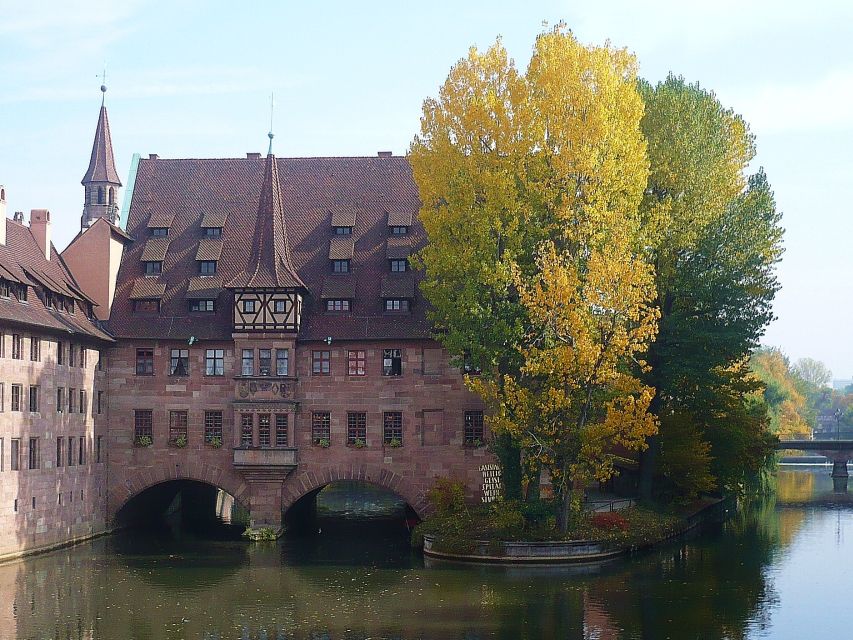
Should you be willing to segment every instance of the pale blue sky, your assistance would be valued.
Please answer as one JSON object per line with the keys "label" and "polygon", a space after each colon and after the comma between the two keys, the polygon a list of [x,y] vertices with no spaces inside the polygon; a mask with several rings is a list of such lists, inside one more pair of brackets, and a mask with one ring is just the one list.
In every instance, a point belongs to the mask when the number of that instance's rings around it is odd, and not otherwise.
{"label": "pale blue sky", "polygon": [[765,166],[785,219],[787,251],[780,270],[783,287],[775,307],[779,319],[769,328],[764,342],[780,346],[793,358],[810,355],[826,362],[838,377],[853,377],[851,257],[853,184],[853,3],[827,0],[804,2],[725,0],[699,3],[680,0],[595,2],[542,1],[322,2],[83,1],[31,2],[0,0],[0,184],[6,185],[10,211],[46,207],[52,211],[57,246],[63,247],[78,229],[82,200],[81,178],[86,168],[100,100],[98,73],[106,59],[110,119],[118,169],[125,182],[133,152],[171,157],[225,157],[265,150],[270,91],[276,92],[276,153],[281,156],[370,155],[386,149],[402,155],[417,130],[422,100],[436,92],[452,64],[472,45],[486,47],[499,35],[522,69],[543,22],[565,21],[584,42],[609,40],[638,54],[643,75],[654,82],[671,70],[716,91],[722,102],[744,115],[758,139],[758,164]]}

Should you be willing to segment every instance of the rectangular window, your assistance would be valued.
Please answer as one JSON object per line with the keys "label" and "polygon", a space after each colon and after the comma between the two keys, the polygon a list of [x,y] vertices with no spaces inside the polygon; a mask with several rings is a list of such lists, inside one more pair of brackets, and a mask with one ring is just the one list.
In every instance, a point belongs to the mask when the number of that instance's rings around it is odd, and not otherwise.
{"label": "rectangular window", "polygon": [[11,403],[10,407],[11,411],[21,411],[22,397],[22,385],[18,384],[11,384]]}
{"label": "rectangular window", "polygon": [[214,312],[214,299],[199,299],[197,300],[191,300],[189,307],[191,312]]}
{"label": "rectangular window", "polygon": [[187,440],[188,420],[188,415],[187,411],[181,410],[179,411],[170,411],[169,430],[169,442],[173,444],[182,442],[186,445]]}
{"label": "rectangular window", "polygon": [[20,439],[14,438],[10,442],[10,470],[15,471],[20,470]]}
{"label": "rectangular window", "polygon": [[98,415],[102,414],[102,409],[103,391],[99,390],[98,392],[97,390],[97,413]]}
{"label": "rectangular window", "polygon": [[102,463],[102,436],[98,435],[96,438],[96,463]]}
{"label": "rectangular window", "polygon": [[274,300],[274,312],[277,314],[287,313],[286,312],[289,300]]}
{"label": "rectangular window", "polygon": [[243,300],[242,305],[243,313],[254,313],[256,309],[256,300]]}
{"label": "rectangular window", "polygon": [[204,440],[206,444],[213,444],[218,443],[221,447],[222,441],[223,415],[221,411],[205,411],[204,434]]}
{"label": "rectangular window", "polygon": [[74,437],[68,437],[67,456],[67,466],[74,466],[76,458],[75,459]]}
{"label": "rectangular window", "polygon": [[69,388],[68,393],[68,413],[74,413],[76,405],[76,389],[72,388]]}
{"label": "rectangular window", "polygon": [[69,342],[68,359],[68,363],[69,367],[75,367],[75,346]]}
{"label": "rectangular window", "polygon": [[65,388],[59,387],[56,391],[56,411],[61,414],[65,409]]}
{"label": "rectangular window", "polygon": [[405,259],[391,259],[390,262],[390,268],[391,272],[403,272],[407,271],[408,265],[408,261]]}
{"label": "rectangular window", "polygon": [[184,349],[171,349],[170,358],[170,364],[169,375],[174,376],[185,376],[189,375],[189,359],[188,350]]}
{"label": "rectangular window", "polygon": [[241,414],[241,446],[246,447],[252,447],[253,445],[254,415],[250,413]]}
{"label": "rectangular window", "polygon": [[35,336],[31,336],[30,341],[30,357],[31,361],[41,361],[41,343],[40,338]]}
{"label": "rectangular window", "polygon": [[402,353],[400,349],[383,349],[383,376],[402,376]]}
{"label": "rectangular window", "polygon": [[153,349],[136,349],[136,375],[154,375]]}
{"label": "rectangular window", "polygon": [[86,442],[85,437],[81,436],[78,440],[78,464],[81,466],[86,463],[86,451],[85,444]]}
{"label": "rectangular window", "polygon": [[405,312],[409,311],[409,300],[405,299],[385,299],[385,310],[395,312]]}
{"label": "rectangular window", "polygon": [[366,375],[366,352],[362,350],[348,350],[348,375],[353,376],[362,376]]}
{"label": "rectangular window", "polygon": [[288,414],[275,414],[275,447],[288,447]]}
{"label": "rectangular window", "polygon": [[39,438],[29,438],[28,469],[37,469],[40,467],[39,450]]}
{"label": "rectangular window", "polygon": [[352,234],[353,227],[345,226],[337,226],[333,227],[335,235],[340,235],[347,236]]}
{"label": "rectangular window", "polygon": [[258,349],[258,368],[260,376],[270,376],[272,372],[272,349]]}
{"label": "rectangular window", "polygon": [[207,238],[220,238],[222,233],[222,227],[206,227],[204,231]]}
{"label": "rectangular window", "polygon": [[147,261],[143,263],[144,267],[144,274],[147,276],[158,275],[162,273],[162,261]]}
{"label": "rectangular window", "polygon": [[0,358],[5,358],[5,334],[1,332],[0,333]]}
{"label": "rectangular window", "polygon": [[330,351],[312,351],[312,375],[330,375]]}
{"label": "rectangular window", "polygon": [[312,442],[315,444],[325,444],[327,447],[330,442],[330,412],[313,412],[311,426]]}
{"label": "rectangular window", "polygon": [[366,413],[362,412],[349,412],[347,415],[347,444],[352,445],[361,444],[363,447],[366,443]]}
{"label": "rectangular window", "polygon": [[35,385],[31,385],[29,389],[29,411],[32,413],[36,413],[40,411],[39,407],[40,405],[39,391],[39,387]]}
{"label": "rectangular window", "polygon": [[56,442],[56,468],[63,466],[65,458],[64,451],[64,444],[65,442],[64,437],[57,437]]}
{"label": "rectangular window", "polygon": [[65,346],[63,342],[59,341],[57,343],[57,357],[56,362],[60,365],[64,364],[64,356]]}
{"label": "rectangular window", "polygon": [[87,356],[88,351],[85,346],[81,345],[80,348],[80,368],[86,368],[88,359]]}
{"label": "rectangular window", "polygon": [[216,273],[217,265],[217,261],[199,261],[199,275],[213,275]]}
{"label": "rectangular window", "polygon": [[207,349],[205,353],[205,375],[210,376],[224,376],[224,349]]}
{"label": "rectangular window", "polygon": [[103,351],[99,350],[97,352],[97,360],[96,367],[97,371],[103,371],[104,359],[104,355]]}
{"label": "rectangular window", "polygon": [[133,309],[135,312],[146,313],[157,313],[160,309],[160,299],[145,299],[141,300],[133,300]]}
{"label": "rectangular window", "polygon": [[6,471],[4,466],[5,462],[5,457],[4,438],[0,438],[0,472]]}
{"label": "rectangular window", "polygon": [[169,228],[167,227],[151,227],[151,233],[152,237],[168,237]]}
{"label": "rectangular window", "polygon": [[0,382],[0,412],[5,411],[5,383]]}
{"label": "rectangular window", "polygon": [[254,376],[254,349],[242,349],[242,363],[241,374],[244,376]]}
{"label": "rectangular window", "polygon": [[152,410],[134,410],[134,441],[139,444],[143,437],[153,441],[153,414]]}
{"label": "rectangular window", "polygon": [[408,226],[392,226],[391,231],[392,235],[404,235],[408,234]]}
{"label": "rectangular window", "polygon": [[289,376],[289,349],[276,349],[276,376]]}
{"label": "rectangular window", "polygon": [[22,359],[22,337],[18,334],[12,334],[12,348],[11,355],[12,359]]}
{"label": "rectangular window", "polygon": [[337,299],[333,300],[331,299],[326,301],[326,311],[331,312],[346,312],[350,311],[350,300],[342,299]]}
{"label": "rectangular window", "polygon": [[350,260],[346,259],[347,260],[332,260],[332,271],[335,273],[346,273],[350,272]]}
{"label": "rectangular window", "polygon": [[483,443],[484,437],[484,423],[482,411],[466,411],[464,414],[464,444],[474,444],[478,445]]}
{"label": "rectangular window", "polygon": [[268,448],[271,444],[271,418],[270,414],[258,414],[258,436],[259,446]]}
{"label": "rectangular window", "polygon": [[401,445],[403,440],[402,423],[402,412],[385,412],[383,422],[383,442],[386,444],[392,444]]}
{"label": "rectangular window", "polygon": [[87,400],[87,395],[85,390],[81,389],[79,392],[79,413],[86,415],[88,405]]}

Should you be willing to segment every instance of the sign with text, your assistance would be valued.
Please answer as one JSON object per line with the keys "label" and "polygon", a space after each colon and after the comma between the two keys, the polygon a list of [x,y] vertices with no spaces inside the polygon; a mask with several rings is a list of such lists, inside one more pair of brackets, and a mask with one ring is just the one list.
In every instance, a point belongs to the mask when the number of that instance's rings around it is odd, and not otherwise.
{"label": "sign with text", "polygon": [[482,501],[485,503],[491,503],[501,495],[501,470],[498,464],[485,464],[480,466],[480,470],[483,476],[482,493],[483,491]]}

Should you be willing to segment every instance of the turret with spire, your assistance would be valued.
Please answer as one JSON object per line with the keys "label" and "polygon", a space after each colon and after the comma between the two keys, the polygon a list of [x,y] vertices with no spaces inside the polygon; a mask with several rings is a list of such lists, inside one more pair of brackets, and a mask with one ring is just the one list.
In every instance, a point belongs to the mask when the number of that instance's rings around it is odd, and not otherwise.
{"label": "turret with spire", "polygon": [[104,218],[115,225],[119,222],[118,190],[122,185],[116,170],[110,134],[109,124],[105,101],[106,85],[102,84],[100,88],[102,93],[102,103],[92,148],[89,166],[81,182],[84,187],[84,207],[80,227],[85,230],[98,218]]}

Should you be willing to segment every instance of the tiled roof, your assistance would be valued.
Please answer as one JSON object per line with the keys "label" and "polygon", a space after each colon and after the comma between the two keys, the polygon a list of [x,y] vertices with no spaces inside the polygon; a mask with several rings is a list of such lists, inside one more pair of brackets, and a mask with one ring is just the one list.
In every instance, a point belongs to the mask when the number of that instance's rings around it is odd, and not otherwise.
{"label": "tiled roof", "polygon": [[322,288],[321,299],[352,299],[355,297],[356,287],[355,277],[351,275],[341,275],[339,276],[333,275],[326,278]]}
{"label": "tiled roof", "polygon": [[222,251],[222,240],[220,239],[202,238],[199,242],[198,249],[196,253],[195,260],[200,261],[219,261]]}
{"label": "tiled roof", "polygon": [[[389,273],[386,244],[389,237],[388,211],[404,211],[413,220],[407,238],[414,252],[425,242],[425,233],[415,216],[421,202],[406,158],[355,157],[351,158],[282,158],[274,161],[280,187],[279,212],[286,230],[293,270],[306,286],[299,339],[392,339],[428,337],[431,331],[425,316],[425,304],[414,286],[421,275],[415,271],[400,275],[412,281],[406,290],[414,295],[410,314],[385,314],[382,298],[382,277]],[[142,159],[139,163],[126,229],[137,241],[125,248],[109,323],[109,330],[122,337],[230,339],[233,325],[231,292],[221,294],[214,312],[200,317],[190,313],[186,302],[190,281],[198,277],[197,254],[204,211],[220,211],[227,216],[222,233],[223,250],[216,269],[223,286],[233,286],[237,277],[254,270],[258,252],[258,220],[266,215],[259,202],[267,166],[264,158],[202,159]],[[129,297],[135,281],[144,275],[140,257],[149,234],[148,221],[154,211],[174,216],[168,237],[171,241],[160,278],[166,285],[158,315],[134,315]],[[357,211],[351,275],[332,275],[328,250],[334,235],[330,218],[338,211]],[[325,313],[323,299],[338,286],[354,300],[351,313]]]}
{"label": "tiled roof", "polygon": [[388,210],[388,226],[412,226],[412,211],[399,209]]}
{"label": "tiled roof", "polygon": [[135,281],[129,296],[129,300],[152,299],[158,299],[162,297],[166,287],[166,283],[156,278],[143,276]]}
{"label": "tiled roof", "polygon": [[[88,301],[88,297],[83,296],[75,280],[55,248],[51,245],[51,259],[47,260],[28,227],[11,220],[0,220],[0,224],[6,224],[6,245],[0,245],[0,277],[27,285],[29,289],[26,302],[20,302],[14,299],[0,298],[0,321],[8,322],[66,335],[85,336],[100,341],[112,341],[111,336],[100,328],[97,322],[87,317],[79,301]],[[33,290],[36,286],[45,287],[56,293],[77,299],[73,313],[47,308]]]}
{"label": "tiled roof", "polygon": [[333,211],[331,225],[333,227],[354,227],[356,220],[356,213],[354,209],[350,208],[349,209],[337,210]]}
{"label": "tiled roof", "polygon": [[171,211],[157,211],[152,213],[148,221],[147,226],[149,228],[170,228],[174,220],[175,213]]}
{"label": "tiled roof", "polygon": [[122,186],[116,171],[106,108],[102,104],[97,125],[88,169],[81,182],[84,185],[90,182],[106,182]]}
{"label": "tiled roof", "polygon": [[221,277],[217,276],[196,276],[190,278],[185,297],[188,299],[215,299],[223,290]]}
{"label": "tiled roof", "polygon": [[354,252],[354,239],[350,236],[335,236],[330,239],[329,251],[328,256],[330,260],[349,260],[353,258]]}
{"label": "tiled roof", "polygon": [[227,213],[218,209],[205,212],[200,225],[203,228],[224,228],[227,217]]}
{"label": "tiled roof", "polygon": [[395,274],[382,277],[381,288],[381,298],[402,298],[413,299],[415,292],[415,284],[413,274],[409,273],[399,274]]}
{"label": "tiled roof", "polygon": [[144,262],[151,261],[163,261],[167,253],[170,243],[170,237],[156,237],[148,240],[145,244],[140,260]]}
{"label": "tiled roof", "polygon": [[391,237],[387,239],[386,248],[386,258],[391,259],[403,259],[408,258],[411,254],[411,242],[408,237]]}

